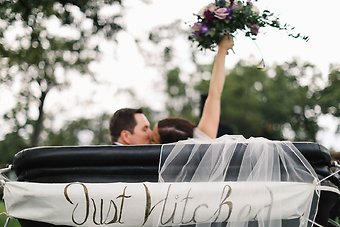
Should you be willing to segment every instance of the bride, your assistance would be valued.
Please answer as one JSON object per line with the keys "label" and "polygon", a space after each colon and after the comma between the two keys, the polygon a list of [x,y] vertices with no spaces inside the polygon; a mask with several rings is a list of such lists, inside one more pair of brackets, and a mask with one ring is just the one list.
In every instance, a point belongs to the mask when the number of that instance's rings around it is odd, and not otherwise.
{"label": "bride", "polygon": [[196,126],[191,122],[185,119],[172,117],[158,121],[154,128],[152,135],[152,143],[159,144],[170,143],[191,138],[216,138],[217,134],[220,116],[220,109],[221,97],[224,85],[226,73],[225,72],[225,59],[228,52],[234,45],[232,36],[224,36],[218,45],[218,48],[213,68],[210,82],[208,95],[202,111],[202,116],[197,126]]}
{"label": "bride", "polygon": [[[316,188],[318,181],[317,175],[306,159],[302,156],[298,149],[289,141],[271,141],[264,138],[252,138],[246,139],[242,136],[226,135],[216,139],[219,124],[221,96],[225,81],[225,56],[233,46],[233,37],[227,35],[219,42],[210,82],[208,96],[203,108],[202,116],[197,126],[184,118],[168,118],[161,120],[156,124],[152,133],[152,143],[162,144],[159,171],[159,182],[227,182],[234,181],[246,184],[251,187],[262,185],[264,189],[257,190],[257,194],[251,195],[243,195],[245,203],[253,204],[249,208],[239,212],[234,211],[228,219],[227,227],[241,226],[246,227],[253,226],[255,220],[259,226],[292,226],[290,222],[285,224],[285,210],[272,204],[285,202],[281,194],[293,200],[297,204],[289,204],[292,214],[288,219],[295,218],[299,226],[308,227],[308,221],[314,223],[317,208],[318,192]],[[257,213],[252,216],[256,207],[252,201],[256,197],[262,200],[269,198],[266,206],[259,209]],[[294,189],[289,189],[290,182],[295,186],[304,186],[299,197]],[[271,189],[275,184],[279,184],[279,191],[274,193]],[[219,226],[208,221],[204,226]],[[249,217],[248,221],[241,219],[244,215]],[[297,197],[301,198],[305,197],[305,201],[298,201]]]}

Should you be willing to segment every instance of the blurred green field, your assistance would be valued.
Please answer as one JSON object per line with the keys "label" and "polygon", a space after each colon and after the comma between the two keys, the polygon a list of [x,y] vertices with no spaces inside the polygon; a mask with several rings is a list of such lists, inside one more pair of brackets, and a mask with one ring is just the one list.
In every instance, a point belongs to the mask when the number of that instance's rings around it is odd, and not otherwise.
{"label": "blurred green field", "polygon": [[[9,224],[8,226],[11,227],[19,227],[21,226],[17,220],[13,219],[12,219]],[[1,227],[4,226],[7,216],[6,218],[5,214],[1,214],[0,217],[0,225]],[[0,213],[6,212],[5,211],[5,209],[3,201],[0,201]]]}

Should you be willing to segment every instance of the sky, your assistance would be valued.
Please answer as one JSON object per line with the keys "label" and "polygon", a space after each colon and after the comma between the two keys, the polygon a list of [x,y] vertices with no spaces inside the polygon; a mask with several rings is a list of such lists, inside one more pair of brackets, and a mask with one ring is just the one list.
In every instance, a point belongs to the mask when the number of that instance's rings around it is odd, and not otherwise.
{"label": "sky", "polygon": [[[321,8],[315,1],[301,0],[297,1],[289,0],[257,0],[256,4],[260,10],[268,9],[278,15],[283,23],[287,23],[296,27],[296,31],[309,36],[311,41],[307,42],[300,39],[295,39],[287,36],[282,32],[270,30],[260,34],[256,42],[260,48],[264,58],[267,62],[271,62],[275,61],[280,62],[285,61],[293,56],[297,56],[309,61],[318,65],[323,72],[327,72],[329,63],[335,62],[339,62],[340,58],[339,54],[340,46],[338,43],[340,36],[340,30],[338,24],[340,17],[338,10],[340,6],[340,1],[336,0],[329,0],[323,3]],[[148,6],[132,1],[131,8],[131,13],[127,18],[129,27],[134,34],[145,33],[146,29],[158,24],[170,22],[177,19],[181,19],[185,23],[194,21],[193,13],[198,12],[200,8],[211,2],[206,0],[183,1],[177,0],[163,0],[161,1],[154,1],[154,3]],[[236,39],[235,51],[237,52],[236,61],[252,54],[258,55],[258,51],[252,41],[247,41],[241,36]]]}
{"label": "sky", "polygon": [[[46,111],[52,111],[57,107],[67,110],[67,114],[57,117],[57,123],[67,119],[76,118],[80,116],[90,117],[104,112],[111,113],[117,109],[128,106],[148,106],[161,112],[164,107],[164,95],[162,95],[162,85],[158,86],[160,77],[155,69],[146,65],[135,44],[132,37],[147,38],[148,31],[155,26],[171,23],[175,20],[180,20],[183,26],[189,26],[185,23],[193,23],[196,18],[192,15],[198,12],[201,8],[212,1],[206,0],[148,0],[149,4],[142,1],[132,0],[125,0],[126,14],[124,21],[129,33],[119,34],[117,38],[119,46],[115,46],[108,42],[102,42],[103,57],[91,66],[101,84],[94,86],[90,80],[72,75],[73,85],[71,89],[62,93],[52,91],[48,98],[46,105]],[[280,21],[296,27],[296,31],[309,36],[310,40],[306,42],[301,39],[296,39],[289,37],[283,32],[272,30],[260,31],[256,43],[240,35],[236,36],[234,50],[235,52],[226,63],[226,67],[230,69],[239,60],[252,58],[259,59],[263,58],[267,66],[276,63],[280,64],[295,58],[315,64],[326,80],[330,63],[340,64],[340,28],[338,24],[340,20],[340,0],[329,0],[321,2],[306,0],[258,0],[255,4],[261,10],[267,9],[279,16]],[[340,135],[334,136],[339,120],[328,116],[321,118],[319,124],[325,129],[318,134],[318,141],[326,147],[334,147],[340,151]],[[176,57],[190,72],[190,66],[188,53],[179,51]],[[121,89],[130,88],[136,95],[137,99],[133,99],[125,93],[118,93]],[[202,59],[211,62],[213,58],[213,52],[202,53]],[[0,99],[0,106],[8,106],[9,100]],[[87,103],[92,106],[84,111],[84,105]],[[184,43],[178,43],[179,50]],[[69,103],[73,103],[69,109]],[[2,108],[0,112],[7,109]]]}

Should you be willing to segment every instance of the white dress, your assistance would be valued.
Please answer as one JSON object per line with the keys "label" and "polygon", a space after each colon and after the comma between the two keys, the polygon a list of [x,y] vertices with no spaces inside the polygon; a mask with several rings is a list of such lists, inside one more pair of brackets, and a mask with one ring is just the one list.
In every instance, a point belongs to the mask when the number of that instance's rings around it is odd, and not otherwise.
{"label": "white dress", "polygon": [[196,128],[198,127],[194,128],[193,134],[193,138],[196,139],[208,139],[210,140],[211,138],[198,128]]}

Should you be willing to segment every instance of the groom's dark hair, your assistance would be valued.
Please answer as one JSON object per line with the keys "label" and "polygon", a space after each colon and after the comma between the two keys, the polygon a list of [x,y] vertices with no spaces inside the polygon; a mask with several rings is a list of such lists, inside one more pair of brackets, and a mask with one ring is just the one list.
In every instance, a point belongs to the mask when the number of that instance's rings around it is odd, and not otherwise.
{"label": "groom's dark hair", "polygon": [[117,142],[119,137],[120,137],[121,131],[126,130],[128,130],[132,134],[137,123],[135,118],[135,114],[139,113],[143,113],[143,112],[142,108],[135,109],[133,108],[123,108],[118,110],[113,114],[113,115],[110,120],[109,130],[110,132],[111,142]]}

